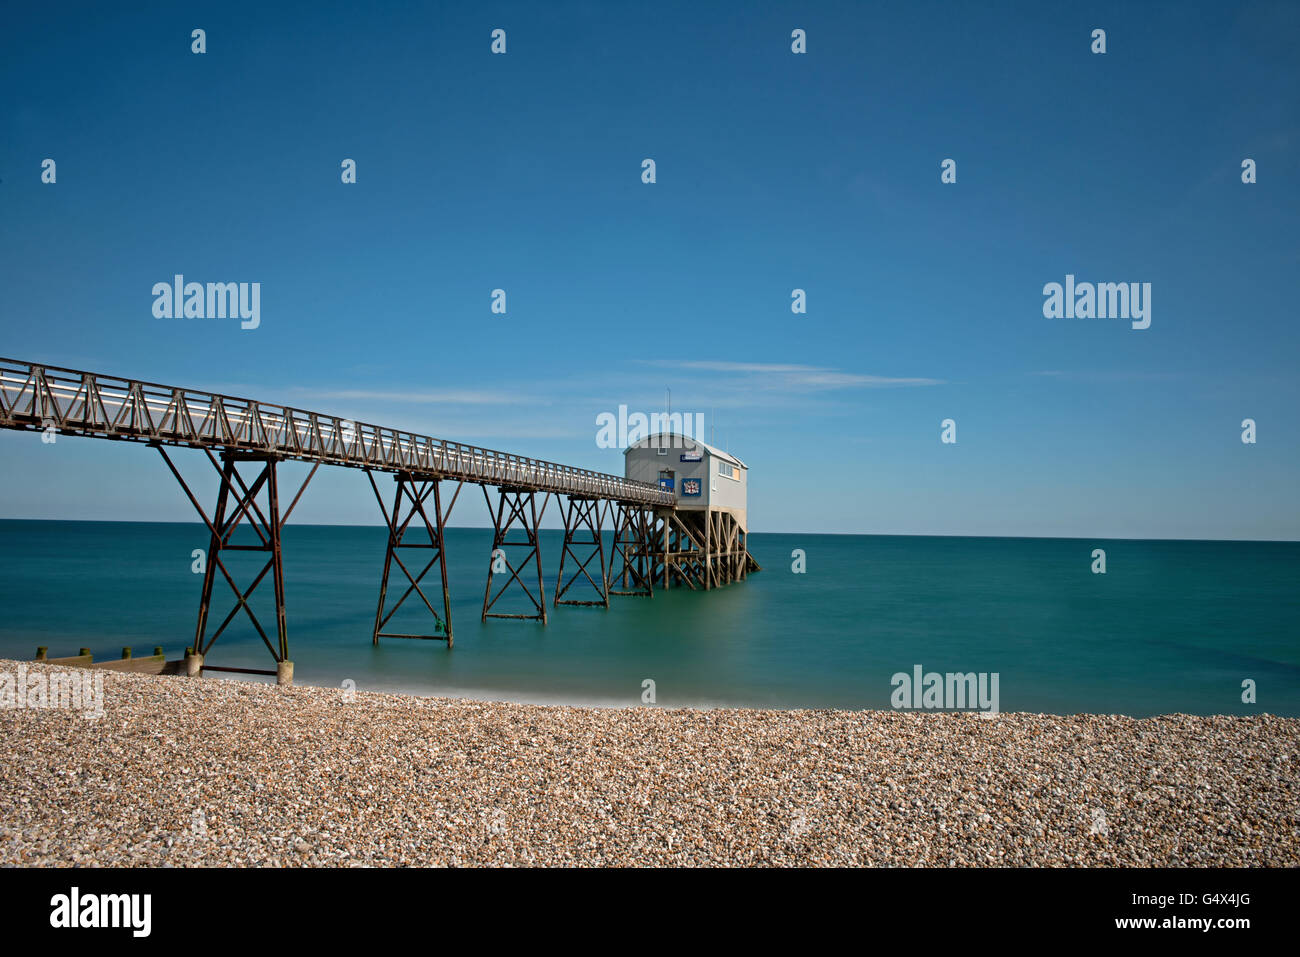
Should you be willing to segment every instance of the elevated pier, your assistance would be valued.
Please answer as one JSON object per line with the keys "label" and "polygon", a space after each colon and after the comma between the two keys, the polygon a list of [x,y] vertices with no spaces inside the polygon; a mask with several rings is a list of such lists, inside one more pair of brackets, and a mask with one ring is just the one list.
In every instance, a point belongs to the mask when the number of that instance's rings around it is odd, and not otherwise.
{"label": "elevated pier", "polygon": [[[608,608],[610,595],[652,596],[655,582],[707,589],[742,579],[757,566],[746,550],[744,525],[722,511],[681,509],[674,490],[659,483],[592,471],[256,400],[0,358],[0,428],[132,442],[155,449],[210,532],[193,647],[193,670],[250,671],[207,664],[207,657],[220,637],[242,612],[266,646],[277,667],[253,672],[292,682],[280,532],[322,464],[365,471],[389,532],[371,641],[390,638],[454,641],[445,555],[445,527],[464,484],[479,484],[495,526],[481,617],[548,621],[539,531],[550,498],[563,499],[564,540],[553,603]],[[197,449],[219,477],[217,499],[209,515],[167,450]],[[433,621],[423,634],[386,631],[399,607],[418,599]],[[266,561],[250,580],[239,584],[222,557],[236,552],[262,553]],[[286,461],[309,463],[312,469],[290,498],[282,494],[277,466]],[[268,581],[274,593],[275,625],[260,621],[248,601]],[[218,576],[227,583],[235,603],[216,625],[211,609]],[[506,592],[525,595],[532,613],[516,614],[493,610]],[[385,472],[395,480],[391,509],[375,477]],[[239,528],[252,529],[256,542],[233,540]],[[606,553],[604,529],[613,531],[613,547]],[[429,597],[440,583],[442,595]]]}

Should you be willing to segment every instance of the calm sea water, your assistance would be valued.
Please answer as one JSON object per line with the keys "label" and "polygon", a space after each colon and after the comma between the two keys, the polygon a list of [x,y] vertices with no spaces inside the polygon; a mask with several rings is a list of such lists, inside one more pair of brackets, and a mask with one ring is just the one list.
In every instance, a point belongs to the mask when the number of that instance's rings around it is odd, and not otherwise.
{"label": "calm sea water", "polygon": [[[480,618],[491,530],[449,529],[447,539],[456,643],[390,640],[375,649],[370,641],[387,531],[382,528],[290,526],[283,532],[290,648],[298,683],[336,687],[351,678],[359,689],[499,698],[516,701],[640,705],[644,679],[655,681],[658,705],[889,708],[892,674],[922,665],[926,671],[998,672],[1002,711],[1122,713],[1139,716],[1169,712],[1300,715],[1300,544],[754,534],[750,549],[765,570],[745,582],[711,592],[657,591],[653,598],[613,598],[611,609],[552,607],[550,624]],[[145,655],[159,644],[174,658],[192,641],[201,577],[191,571],[191,551],[209,544],[201,525],[0,521],[0,657],[32,658],[38,644],[57,657],[87,646],[99,657],[117,658],[124,644]],[[269,654],[250,626],[239,620],[213,647],[209,664],[273,668]],[[554,588],[561,533],[542,534],[548,599]],[[428,630],[414,597],[389,630]],[[218,623],[233,602],[229,587],[218,578],[213,609]],[[1107,575],[1089,572],[1094,547],[1107,550]],[[268,580],[257,607],[265,626],[273,625]],[[1257,683],[1258,705],[1241,704],[1244,679]],[[807,573],[791,573],[791,551],[806,551]],[[246,555],[233,569],[246,582],[254,559]]]}

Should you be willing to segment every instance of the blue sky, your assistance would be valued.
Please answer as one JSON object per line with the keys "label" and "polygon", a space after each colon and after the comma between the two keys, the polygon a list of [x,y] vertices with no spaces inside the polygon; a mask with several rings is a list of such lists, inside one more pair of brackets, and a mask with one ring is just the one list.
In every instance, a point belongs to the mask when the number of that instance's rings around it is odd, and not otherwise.
{"label": "blue sky", "polygon": [[[1300,537],[1296,282],[1300,272],[1300,4],[586,4],[220,5],[16,7],[0,37],[0,355],[270,400],[618,473],[622,455],[596,446],[596,415],[618,409],[658,411],[671,387],[674,409],[713,416],[717,440],[751,464],[751,527],[756,531],[1293,539]],[[154,452],[115,443],[0,433],[4,517],[192,520],[192,510]],[[195,281],[260,281],[262,325],[153,317],[151,287],[178,272]],[[1152,283],[1152,324],[1043,318],[1043,286],[1070,273],[1085,281]],[[377,524],[375,504],[362,474],[341,470],[317,478],[294,520]],[[808,314],[791,314],[791,289],[807,290]],[[507,55],[490,54],[490,32],[507,30]],[[790,53],[792,29],[807,30],[808,54]],[[507,315],[490,313],[492,289],[507,290]],[[357,184],[340,183],[342,159],[357,160]],[[1258,444],[1240,442],[1244,417],[1257,420]],[[1258,184],[1240,182],[1244,157],[1258,162]],[[957,184],[939,182],[943,159],[957,160]],[[942,419],[957,421],[957,444],[940,443]],[[1107,30],[1107,54],[1089,52],[1095,27]],[[193,28],[207,30],[207,53],[190,53]],[[43,158],[57,160],[57,183],[40,183]],[[481,498],[452,521],[481,523]],[[657,183],[640,182],[645,157],[657,162]]]}

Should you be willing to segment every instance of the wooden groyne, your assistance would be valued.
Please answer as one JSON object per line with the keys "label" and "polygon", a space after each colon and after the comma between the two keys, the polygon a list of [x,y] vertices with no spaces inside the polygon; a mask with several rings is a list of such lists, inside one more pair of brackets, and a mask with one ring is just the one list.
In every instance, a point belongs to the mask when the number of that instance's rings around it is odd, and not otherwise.
{"label": "wooden groyne", "polygon": [[182,660],[168,661],[161,646],[156,646],[153,655],[134,658],[131,647],[124,647],[121,658],[95,662],[93,656],[88,648],[81,648],[77,655],[50,659],[47,654],[47,646],[38,646],[34,660],[49,665],[98,669],[108,671],[147,674],[186,674],[186,662]]}

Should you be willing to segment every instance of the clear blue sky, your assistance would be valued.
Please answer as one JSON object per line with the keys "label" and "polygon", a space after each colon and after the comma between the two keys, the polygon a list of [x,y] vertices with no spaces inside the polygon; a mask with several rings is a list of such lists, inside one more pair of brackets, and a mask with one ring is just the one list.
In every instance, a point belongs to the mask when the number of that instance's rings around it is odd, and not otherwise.
{"label": "clear blue sky", "polygon": [[[158,4],[122,13],[114,4],[13,6],[0,33],[0,355],[262,398],[617,473],[623,457],[595,444],[598,413],[660,409],[668,387],[676,410],[716,412],[717,440],[751,464],[750,522],[755,531],[1248,538],[1300,538],[1300,344],[1295,288],[1300,272],[1300,4],[572,4]],[[192,510],[154,452],[118,443],[0,433],[4,517],[193,520]],[[229,320],[156,320],[150,288],[178,272],[195,281],[260,281],[261,328],[246,332]],[[1082,280],[1152,283],[1152,324],[1043,318],[1043,286],[1070,273]],[[374,524],[379,518],[362,474],[341,469],[316,480],[295,520]],[[490,54],[490,31],[507,30],[507,55]],[[490,313],[490,290],[506,289],[507,315]],[[793,288],[807,289],[808,314],[790,313]],[[790,53],[792,29],[807,30],[808,54]],[[1258,444],[1239,441],[1244,417],[1258,421]],[[940,443],[942,419],[957,420],[957,445]],[[57,160],[57,184],[39,182],[43,158]],[[358,183],[340,183],[342,159],[357,160]],[[1107,54],[1089,52],[1094,27],[1107,30]],[[1241,184],[1244,157],[1257,160],[1258,184]],[[944,158],[957,160],[958,183],[939,182]],[[193,28],[207,30],[207,53],[190,53]],[[641,183],[643,158],[657,161],[657,184]],[[482,522],[480,499],[453,523]]]}

